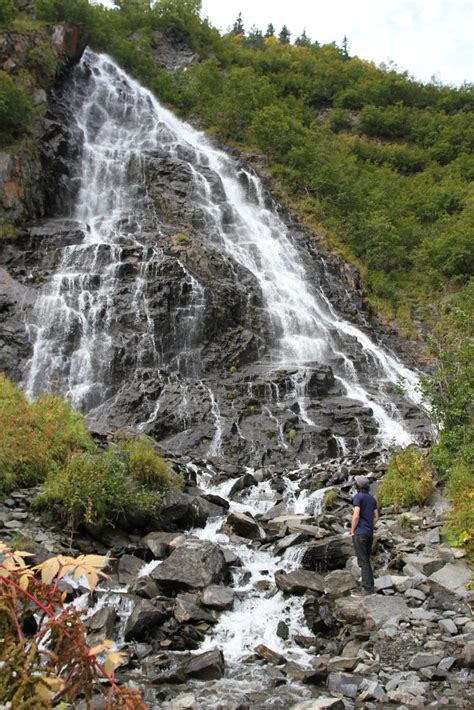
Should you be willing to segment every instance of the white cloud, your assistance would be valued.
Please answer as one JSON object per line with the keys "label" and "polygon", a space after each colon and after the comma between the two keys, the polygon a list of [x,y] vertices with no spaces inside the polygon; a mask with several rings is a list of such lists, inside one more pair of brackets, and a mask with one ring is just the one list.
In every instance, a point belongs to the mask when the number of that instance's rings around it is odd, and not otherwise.
{"label": "white cloud", "polygon": [[456,84],[473,80],[473,47],[472,34],[474,15],[472,2],[468,0],[356,0],[311,0],[293,0],[289,2],[277,0],[203,0],[203,12],[216,27],[225,30],[231,27],[239,12],[241,12],[245,28],[249,29],[254,24],[263,31],[271,21],[278,32],[285,23],[289,28],[293,39],[305,29],[308,35],[321,43],[335,42],[340,44],[344,35],[348,37],[351,52],[363,58],[380,63],[392,59],[402,70],[407,70],[417,78],[427,82],[435,73],[442,82]]}

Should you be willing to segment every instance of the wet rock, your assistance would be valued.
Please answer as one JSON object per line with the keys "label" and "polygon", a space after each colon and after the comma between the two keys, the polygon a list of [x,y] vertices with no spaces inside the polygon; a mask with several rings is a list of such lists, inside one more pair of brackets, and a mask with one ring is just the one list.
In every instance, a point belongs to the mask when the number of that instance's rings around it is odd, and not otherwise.
{"label": "wet rock", "polygon": [[306,570],[296,570],[288,573],[278,572],[275,575],[275,582],[278,587],[286,593],[293,594],[302,594],[309,590],[310,591],[323,593],[324,589],[324,578],[319,574]]}
{"label": "wet rock", "polygon": [[222,651],[219,649],[215,649],[196,655],[183,665],[183,671],[187,677],[202,680],[215,680],[223,677],[225,671],[224,658]]}
{"label": "wet rock", "polygon": [[200,607],[197,603],[197,596],[189,594],[181,594],[177,596],[173,613],[176,620],[180,623],[185,623],[191,621],[205,621],[211,624],[216,623],[216,618],[211,614]]}
{"label": "wet rock", "polygon": [[201,603],[205,606],[217,609],[228,609],[233,606],[234,598],[234,594],[233,590],[223,586],[215,585],[211,585],[202,590]]}
{"label": "wet rock", "polygon": [[265,535],[259,524],[250,515],[235,512],[230,514],[227,519],[226,524],[237,534],[245,538],[257,540],[264,539]]}
{"label": "wet rock", "polygon": [[140,599],[135,606],[126,623],[124,633],[124,638],[126,642],[134,639],[141,640],[147,636],[150,632],[164,621],[168,617],[168,612],[165,606],[159,602],[153,602],[144,599]]}
{"label": "wet rock", "polygon": [[305,569],[309,569],[318,571],[338,569],[344,567],[346,562],[354,553],[351,536],[338,535],[333,537],[308,545],[302,560],[302,565]]}
{"label": "wet rock", "polygon": [[277,626],[277,630],[276,633],[278,637],[283,639],[284,640],[288,640],[289,636],[289,629],[288,625],[284,622],[283,621],[279,621]]}
{"label": "wet rock", "polygon": [[223,580],[226,574],[227,567],[222,550],[216,545],[208,541],[189,539],[185,544],[174,550],[168,558],[152,571],[150,576],[162,587],[166,589],[175,590],[190,588],[203,588]]}
{"label": "wet rock", "polygon": [[324,664],[314,668],[301,667],[296,662],[288,662],[284,669],[284,673],[291,678],[302,683],[318,685],[325,683],[328,675],[327,669]]}
{"label": "wet rock", "polygon": [[156,582],[148,575],[137,577],[137,578],[130,588],[131,593],[144,598],[151,599],[159,595],[160,590]]}
{"label": "wet rock", "polygon": [[144,565],[144,561],[132,555],[125,554],[119,559],[117,567],[118,579],[120,584],[127,585],[134,582],[140,570]]}
{"label": "wet rock", "polygon": [[255,654],[269,663],[275,665],[280,665],[284,664],[286,659],[280,654],[272,650],[266,646],[261,644],[256,646],[254,650]]}
{"label": "wet rock", "polygon": [[112,607],[103,607],[88,618],[85,623],[87,628],[96,635],[100,633],[104,639],[108,639],[112,638],[114,628],[117,618],[117,611]]}
{"label": "wet rock", "polygon": [[174,540],[179,536],[175,533],[159,532],[154,532],[144,537],[142,541],[150,551],[155,559],[164,559],[170,551],[170,546],[173,540]]}
{"label": "wet rock", "polygon": [[324,696],[316,699],[307,700],[299,702],[291,706],[290,710],[344,710],[345,706],[343,701],[338,698]]}

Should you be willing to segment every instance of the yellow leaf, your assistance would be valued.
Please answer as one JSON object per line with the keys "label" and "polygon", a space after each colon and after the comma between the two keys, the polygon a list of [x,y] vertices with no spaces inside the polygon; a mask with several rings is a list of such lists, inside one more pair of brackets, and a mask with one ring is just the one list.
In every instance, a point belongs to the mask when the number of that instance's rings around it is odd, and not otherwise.
{"label": "yellow leaf", "polygon": [[41,572],[41,579],[44,584],[51,584],[52,580],[56,575],[59,569],[60,563],[58,558],[55,557],[45,561],[41,566],[40,564]]}
{"label": "yellow leaf", "polygon": [[20,577],[19,584],[20,588],[26,591],[28,587],[29,582],[29,578],[28,575],[24,574]]}
{"label": "yellow leaf", "polygon": [[107,564],[109,560],[106,556],[94,555],[93,554],[84,556],[83,564],[89,566],[102,568]]}
{"label": "yellow leaf", "polygon": [[89,649],[88,655],[93,655],[95,656],[109,649],[113,645],[113,641],[109,640],[104,640],[103,642],[94,646]]}

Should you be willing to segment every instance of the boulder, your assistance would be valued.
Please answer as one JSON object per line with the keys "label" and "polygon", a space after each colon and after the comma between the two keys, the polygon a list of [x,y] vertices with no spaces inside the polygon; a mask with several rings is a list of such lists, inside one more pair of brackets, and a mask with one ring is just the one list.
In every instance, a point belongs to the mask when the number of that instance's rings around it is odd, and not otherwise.
{"label": "boulder", "polygon": [[284,664],[286,660],[285,657],[262,644],[256,646],[254,650],[255,654],[269,663],[275,665],[280,665]]}
{"label": "boulder", "polygon": [[152,554],[155,559],[164,559],[169,554],[172,541],[178,537],[178,533],[160,532],[152,532],[143,538],[142,541]]}
{"label": "boulder", "polygon": [[333,672],[328,675],[327,686],[329,691],[342,694],[343,696],[355,699],[357,696],[362,679],[353,674],[348,674],[337,672]]}
{"label": "boulder", "polygon": [[320,575],[314,572],[307,570],[296,570],[288,573],[280,572],[275,573],[275,582],[278,587],[286,593],[293,594],[304,594],[307,590],[322,593],[324,590],[324,578]]}
{"label": "boulder", "polygon": [[197,596],[190,594],[181,594],[177,596],[175,606],[173,612],[174,616],[179,623],[186,623],[190,621],[204,621],[212,624],[216,623],[216,618],[210,613],[201,608],[197,603]]}
{"label": "boulder", "polygon": [[174,550],[167,559],[151,572],[151,576],[161,587],[175,591],[180,589],[197,588],[203,588],[223,580],[227,571],[227,567],[223,553],[219,546],[209,541],[193,539],[189,539],[186,543]]}
{"label": "boulder", "polygon": [[264,539],[265,535],[259,524],[250,515],[242,513],[234,512],[229,515],[227,519],[226,524],[238,535],[245,538],[258,540],[260,539]]}
{"label": "boulder", "polygon": [[348,570],[335,570],[324,576],[324,593],[329,595],[338,597],[346,594],[357,587],[357,583],[352,573]]}
{"label": "boulder", "polygon": [[377,595],[365,597],[347,597],[335,600],[335,612],[337,617],[344,621],[351,623],[363,623],[368,629],[381,627],[389,619],[399,620],[400,619],[408,619],[412,610],[408,606],[404,600],[396,596],[388,597]]}
{"label": "boulder", "polygon": [[433,591],[447,591],[459,596],[466,596],[467,594],[465,586],[471,579],[472,572],[468,564],[462,560],[457,560],[456,562],[446,564],[440,569],[429,576],[428,583]]}
{"label": "boulder", "polygon": [[442,661],[442,656],[435,654],[429,653],[425,653],[421,652],[416,654],[412,656],[409,662],[409,667],[415,670],[417,670],[431,666],[436,666]]}
{"label": "boulder", "polygon": [[445,565],[445,561],[439,558],[420,555],[407,555],[403,557],[404,563],[417,570],[426,576],[428,576],[439,570]]}
{"label": "boulder", "polygon": [[128,585],[133,583],[136,579],[140,570],[144,565],[144,561],[132,555],[125,554],[119,559],[117,568],[118,578],[120,584]]}
{"label": "boulder", "polygon": [[223,652],[219,649],[212,649],[212,650],[196,655],[183,665],[182,669],[187,677],[192,678],[196,678],[200,680],[215,680],[223,677],[225,669]]}
{"label": "boulder", "polygon": [[149,632],[162,623],[168,616],[168,612],[165,606],[160,602],[152,602],[142,598],[135,606],[126,623],[124,633],[124,637],[125,641],[136,640],[140,640],[147,636]]}
{"label": "boulder", "polygon": [[205,606],[222,610],[231,608],[233,606],[234,596],[233,590],[223,586],[215,585],[211,585],[202,590],[201,603]]}
{"label": "boulder", "polygon": [[354,553],[351,535],[336,535],[334,536],[308,545],[302,559],[302,566],[306,569],[320,571],[337,569],[344,567],[347,561]]}
{"label": "boulder", "polygon": [[117,619],[117,611],[112,607],[103,607],[88,618],[85,623],[87,629],[95,634],[100,633],[104,639],[108,639],[112,637],[115,623]]}

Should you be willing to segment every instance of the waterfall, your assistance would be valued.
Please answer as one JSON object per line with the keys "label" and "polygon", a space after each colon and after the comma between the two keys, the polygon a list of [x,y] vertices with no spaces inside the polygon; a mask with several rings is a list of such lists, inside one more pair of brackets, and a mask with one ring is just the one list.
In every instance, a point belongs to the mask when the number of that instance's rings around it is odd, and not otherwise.
{"label": "waterfall", "polygon": [[[363,331],[337,314],[317,277],[308,273],[287,226],[265,195],[260,180],[211,143],[205,135],[179,119],[107,57],[86,51],[67,96],[73,116],[83,136],[82,160],[76,168],[77,197],[72,216],[82,236],[63,248],[57,269],[43,289],[27,326],[33,343],[33,354],[28,366],[26,385],[29,395],[55,388],[67,395],[75,406],[88,413],[112,398],[120,384],[139,368],[165,368],[183,379],[203,379],[200,356],[203,319],[210,296],[192,268],[178,259],[172,267],[181,270],[179,293],[167,297],[172,326],[162,333],[154,314],[161,295],[149,285],[154,276],[169,268],[165,251],[159,243],[163,233],[163,217],[150,196],[144,176],[151,155],[157,161],[176,161],[186,168],[190,181],[188,196],[205,222],[205,240],[237,274],[248,273],[260,290],[270,334],[265,361],[268,371],[291,367],[302,425],[314,425],[305,394],[306,368],[316,363],[330,365],[345,396],[369,408],[375,421],[380,442],[406,444],[414,440],[393,400],[394,387],[403,382],[405,402],[420,405],[417,376],[374,342]],[[212,393],[210,419],[215,428],[209,453],[224,452],[223,414]],[[152,402],[141,424],[144,428],[160,411],[160,402]],[[133,296],[124,316],[123,302],[125,284]],[[337,447],[346,453],[347,442],[339,437]]]}

